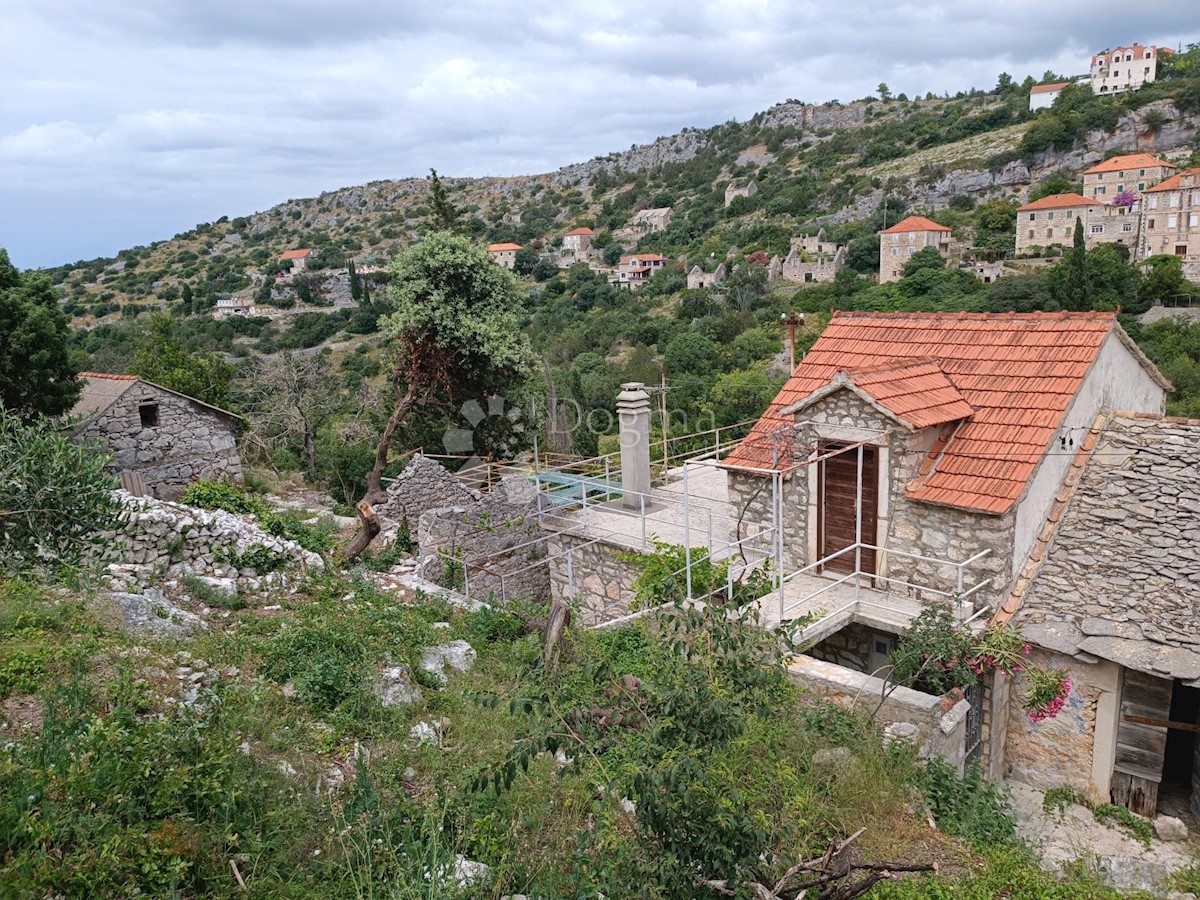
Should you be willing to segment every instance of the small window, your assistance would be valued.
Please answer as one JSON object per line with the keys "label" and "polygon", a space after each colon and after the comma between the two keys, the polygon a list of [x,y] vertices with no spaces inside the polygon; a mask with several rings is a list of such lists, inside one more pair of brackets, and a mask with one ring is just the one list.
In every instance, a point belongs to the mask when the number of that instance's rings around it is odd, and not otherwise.
{"label": "small window", "polygon": [[1053,236],[1053,228],[1048,228],[1046,232],[1047,239],[1048,238],[1052,238]]}
{"label": "small window", "polygon": [[890,253],[894,256],[898,256],[900,252],[899,248],[893,247]]}
{"label": "small window", "polygon": [[1106,194],[1106,187],[1102,186],[1096,189],[1096,195],[1102,195]]}
{"label": "small window", "polygon": [[1133,229],[1133,224],[1129,222],[1123,223],[1122,230],[1125,232],[1131,232]]}
{"label": "small window", "polygon": [[1089,227],[1092,234],[1099,234],[1103,233],[1104,229],[1104,225],[1093,225]]}
{"label": "small window", "polygon": [[1054,217],[1054,213],[1053,211],[1049,211],[1047,215],[1048,220],[1049,219],[1053,219]]}
{"label": "small window", "polygon": [[1187,245],[1176,245],[1174,255],[1178,257],[1185,257],[1187,254]]}
{"label": "small window", "polygon": [[1036,215],[1036,213],[1030,213],[1029,216],[1029,220],[1031,221],[1035,221]]}
{"label": "small window", "polygon": [[1028,233],[1028,237],[1032,240],[1035,236],[1035,233],[1033,229],[1029,229]]}
{"label": "small window", "polygon": [[139,405],[139,411],[140,423],[143,428],[157,427],[159,424],[159,407],[158,403],[144,403]]}
{"label": "small window", "polygon": [[1146,172],[1145,169],[1140,169],[1139,172],[1139,177],[1145,176]]}
{"label": "small window", "polygon": [[1144,182],[1139,182],[1137,188],[1139,192],[1140,192],[1145,190],[1145,186]]}
{"label": "small window", "polygon": [[1167,228],[1176,228],[1178,225],[1178,215],[1169,215],[1168,218]]}
{"label": "small window", "polygon": [[916,248],[914,247],[909,247],[907,251],[908,255],[912,255],[916,252]]}
{"label": "small window", "polygon": [[1155,226],[1155,219],[1151,217],[1148,221],[1148,228],[1152,230]]}
{"label": "small window", "polygon": [[1149,209],[1157,209],[1157,196],[1152,196],[1146,200],[1148,210]]}
{"label": "small window", "polygon": [[1200,225],[1200,214],[1193,213],[1189,215],[1189,227],[1194,228]]}

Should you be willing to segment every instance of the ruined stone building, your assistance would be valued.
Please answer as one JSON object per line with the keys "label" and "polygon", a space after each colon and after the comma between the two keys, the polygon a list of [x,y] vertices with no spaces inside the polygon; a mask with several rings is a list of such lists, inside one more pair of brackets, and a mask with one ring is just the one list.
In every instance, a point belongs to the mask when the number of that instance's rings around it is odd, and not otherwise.
{"label": "ruined stone building", "polygon": [[738,197],[745,197],[750,198],[754,196],[758,193],[758,187],[755,181],[751,179],[745,182],[741,182],[737,180],[731,180],[726,187],[724,197],[724,206],[727,207]]}
{"label": "ruined stone building", "polygon": [[695,289],[713,287],[724,281],[727,275],[726,265],[722,262],[713,272],[706,272],[697,264],[692,267],[687,276],[687,289]]}
{"label": "ruined stone building", "polygon": [[838,271],[845,267],[846,250],[844,246],[826,240],[823,228],[815,235],[792,239],[789,254],[775,266],[775,259],[772,264],[781,279],[801,283],[829,283],[833,281]]}
{"label": "ruined stone building", "polygon": [[82,440],[95,442],[104,452],[111,454],[110,468],[121,475],[123,486],[166,500],[177,498],[191,482],[200,479],[242,481],[242,470],[236,439],[240,416],[132,375],[80,373],[85,386],[69,417],[80,420],[72,432]]}

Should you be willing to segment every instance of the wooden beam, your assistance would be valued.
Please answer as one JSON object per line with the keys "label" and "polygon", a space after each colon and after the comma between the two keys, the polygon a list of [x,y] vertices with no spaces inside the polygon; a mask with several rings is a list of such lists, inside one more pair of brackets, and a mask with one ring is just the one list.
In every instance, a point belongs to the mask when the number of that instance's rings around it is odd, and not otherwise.
{"label": "wooden beam", "polygon": [[1122,719],[1131,723],[1165,728],[1196,733],[1200,733],[1200,725],[1157,719],[1135,715],[1125,715]]}

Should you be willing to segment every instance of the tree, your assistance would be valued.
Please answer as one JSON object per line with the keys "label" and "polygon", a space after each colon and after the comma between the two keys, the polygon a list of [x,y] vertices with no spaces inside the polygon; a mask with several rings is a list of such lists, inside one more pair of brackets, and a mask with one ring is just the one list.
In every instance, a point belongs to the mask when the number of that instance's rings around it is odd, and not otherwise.
{"label": "tree", "polygon": [[32,574],[40,570],[66,575],[92,561],[99,562],[100,552],[113,542],[102,533],[116,529],[122,507],[112,493],[117,481],[105,468],[109,458],[69,437],[47,419],[24,422],[0,406],[0,575]]}
{"label": "tree", "polygon": [[382,334],[393,361],[390,380],[393,406],[381,436],[372,468],[367,476],[367,492],[359,509],[361,532],[347,548],[346,558],[355,559],[379,531],[379,524],[363,508],[387,499],[381,484],[395,434],[407,416],[417,405],[493,395],[518,387],[535,371],[535,359],[518,315],[523,298],[513,273],[492,263],[485,249],[466,238],[447,232],[437,232],[405,250],[394,262],[391,292],[393,311],[381,320]]}
{"label": "tree", "polygon": [[1082,184],[1078,182],[1073,182],[1066,173],[1059,171],[1031,188],[1029,196],[1029,203],[1055,194],[1070,193],[1079,193],[1082,189]]}
{"label": "tree", "polygon": [[330,373],[326,358],[320,354],[283,353],[272,357],[265,357],[257,361],[246,380],[249,396],[247,410],[256,438],[268,449],[299,442],[308,477],[314,481],[317,476],[317,434],[344,404],[339,382]]}
{"label": "tree", "polygon": [[25,420],[38,416],[56,416],[67,411],[74,405],[82,385],[71,362],[69,349],[70,335],[67,317],[59,307],[57,295],[47,276],[20,273],[11,265],[6,251],[0,248],[0,406]]}
{"label": "tree", "polygon": [[1087,255],[1082,220],[1077,217],[1074,232],[1073,248],[1051,271],[1049,278],[1052,293],[1062,309],[1073,311],[1084,311],[1092,308],[1091,288],[1088,276]]}
{"label": "tree", "polygon": [[429,177],[430,185],[430,224],[433,229],[441,231],[458,231],[460,227],[459,220],[463,211],[450,200],[448,194],[435,169],[431,168]]}
{"label": "tree", "polygon": [[132,372],[160,385],[195,398],[211,405],[228,408],[230,404],[230,385],[236,369],[214,353],[185,347],[173,320],[164,313],[152,314],[149,329],[139,341],[133,365]]}
{"label": "tree", "polygon": [[540,259],[538,252],[528,247],[523,247],[514,254],[514,271],[521,276],[530,276],[536,268]]}
{"label": "tree", "polygon": [[999,76],[994,92],[999,95],[1006,96],[1011,93],[1015,88],[1015,84],[1011,75],[1006,72],[1002,72]]}
{"label": "tree", "polygon": [[925,247],[913,254],[905,263],[902,270],[902,277],[907,278],[925,269],[945,269],[945,261],[936,247]]}
{"label": "tree", "polygon": [[361,304],[363,296],[361,283],[356,273],[354,261],[350,260],[347,265],[350,291],[352,300],[357,304]]}
{"label": "tree", "polygon": [[892,95],[889,87],[885,82],[881,82],[877,87],[877,92],[881,101],[885,103],[890,102],[892,98]]}
{"label": "tree", "polygon": [[755,301],[766,294],[768,283],[768,273],[765,265],[746,262],[733,268],[733,270],[722,284],[721,288],[729,298],[735,309],[741,312],[748,312]]}
{"label": "tree", "polygon": [[880,264],[880,240],[877,233],[852,239],[847,247],[846,262],[849,268],[859,273],[870,274],[878,272]]}
{"label": "tree", "polygon": [[1132,312],[1143,312],[1151,307],[1155,300],[1160,300],[1179,294],[1192,292],[1192,287],[1185,278],[1183,272],[1183,258],[1172,255],[1155,255],[1145,260],[1146,271],[1144,279],[1138,289],[1139,308],[1135,308],[1131,305],[1127,311]]}
{"label": "tree", "polygon": [[703,375],[713,372],[717,356],[717,347],[707,336],[694,332],[685,332],[677,335],[669,341],[663,350],[663,358],[668,374]]}

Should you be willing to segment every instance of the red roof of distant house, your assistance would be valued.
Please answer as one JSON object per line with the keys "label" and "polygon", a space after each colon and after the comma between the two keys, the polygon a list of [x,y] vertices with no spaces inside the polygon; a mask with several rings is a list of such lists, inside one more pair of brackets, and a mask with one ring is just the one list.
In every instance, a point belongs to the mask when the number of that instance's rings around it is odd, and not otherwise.
{"label": "red roof of distant house", "polygon": [[298,249],[286,251],[280,256],[280,260],[286,260],[303,259],[313,254],[314,251],[310,249]]}
{"label": "red roof of distant house", "polygon": [[522,249],[522,245],[511,243],[497,243],[488,245],[488,251],[490,252],[513,251]]}
{"label": "red roof of distant house", "polygon": [[1200,168],[1192,168],[1180,172],[1166,179],[1154,186],[1145,189],[1144,193],[1180,189],[1183,176],[1200,177]]}
{"label": "red roof of distant house", "polygon": [[623,265],[635,262],[666,263],[668,261],[666,257],[656,254],[636,254],[630,256],[622,257],[619,263]]}
{"label": "red roof of distant house", "polygon": [[579,227],[567,233],[566,236],[585,235],[594,235],[595,233],[592,229],[585,227]]}
{"label": "red roof of distant house", "polygon": [[911,216],[884,230],[880,234],[933,231],[952,231],[949,227],[942,225],[922,216]]}
{"label": "red roof of distant house", "polygon": [[837,312],[748,436],[725,461],[732,467],[763,469],[790,465],[795,416],[782,410],[798,407],[841,374],[892,414],[916,427],[961,420],[952,433],[935,442],[918,476],[906,489],[910,499],[998,515],[1006,513],[1020,498],[1063,421],[1064,415],[1110,333],[1116,333],[1161,386],[1170,386],[1117,326],[1115,312],[996,314]]}
{"label": "red roof of distant house", "polygon": [[1062,193],[1060,194],[1053,194],[1019,207],[1017,212],[1022,212],[1088,206],[1099,206],[1104,205],[1097,201],[1089,199],[1075,193]]}
{"label": "red roof of distant house", "polygon": [[1035,85],[1030,89],[1030,93],[1034,94],[1060,91],[1071,82],[1061,82],[1059,83],[1041,85]]}
{"label": "red roof of distant house", "polygon": [[138,380],[139,376],[135,375],[89,372],[78,372],[80,378],[97,378],[128,381],[134,381]]}
{"label": "red roof of distant house", "polygon": [[1092,174],[1105,173],[1130,169],[1156,167],[1162,167],[1175,168],[1170,163],[1148,154],[1130,154],[1113,157],[1084,170],[1083,174]]}

